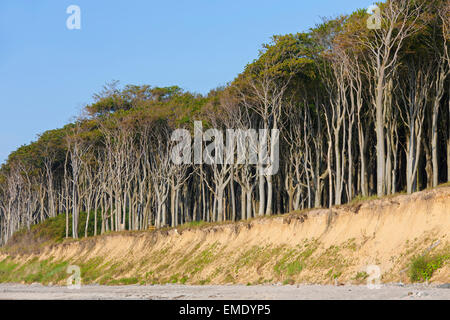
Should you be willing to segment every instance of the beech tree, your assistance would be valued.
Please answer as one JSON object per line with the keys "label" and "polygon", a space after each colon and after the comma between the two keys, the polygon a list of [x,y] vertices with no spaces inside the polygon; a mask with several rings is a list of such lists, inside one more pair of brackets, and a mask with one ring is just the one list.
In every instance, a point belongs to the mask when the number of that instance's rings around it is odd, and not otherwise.
{"label": "beech tree", "polygon": [[[271,42],[264,45],[257,59],[248,65],[234,81],[205,95],[186,92],[176,86],[164,88],[145,85],[120,85],[116,80],[106,85],[78,119],[62,128],[45,132],[37,140],[14,151],[0,169],[0,244],[4,244],[18,231],[50,218],[65,220],[65,236],[74,238],[114,231],[169,227],[200,221],[232,221],[311,208],[330,207],[351,201],[356,197],[382,196],[402,191],[412,193],[450,180],[449,27],[449,3],[443,0],[390,0],[380,4],[381,24],[379,29],[367,29],[368,13],[363,10],[324,21],[307,32],[274,36]],[[202,146],[201,162],[173,162],[173,152],[177,153],[176,128],[201,135],[190,139]],[[273,175],[266,171],[268,165],[274,156],[279,156],[279,170]],[[264,153],[257,147],[262,140],[268,147]],[[194,121],[201,121],[202,127],[199,133]],[[260,155],[259,163],[250,157]],[[259,134],[265,128],[266,136]]]}

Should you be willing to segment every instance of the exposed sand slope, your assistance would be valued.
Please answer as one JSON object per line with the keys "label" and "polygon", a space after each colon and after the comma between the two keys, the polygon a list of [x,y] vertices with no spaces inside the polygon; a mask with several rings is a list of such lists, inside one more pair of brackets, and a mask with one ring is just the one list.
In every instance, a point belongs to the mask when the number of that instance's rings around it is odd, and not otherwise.
{"label": "exposed sand slope", "polygon": [[[189,284],[262,283],[365,283],[367,265],[377,265],[381,269],[381,282],[408,282],[408,267],[413,257],[423,253],[432,245],[431,254],[448,254],[450,246],[450,187],[444,187],[409,195],[403,195],[330,209],[313,210],[308,212],[253,220],[246,222],[180,230],[173,229],[166,231],[111,234],[47,247],[39,255],[13,256],[13,261],[23,266],[22,273],[36,273],[36,259],[55,263],[63,261],[81,266],[83,283],[155,283],[178,282]],[[430,282],[439,283],[450,282],[449,260],[434,274]],[[60,277],[55,282],[64,283],[64,278]]]}

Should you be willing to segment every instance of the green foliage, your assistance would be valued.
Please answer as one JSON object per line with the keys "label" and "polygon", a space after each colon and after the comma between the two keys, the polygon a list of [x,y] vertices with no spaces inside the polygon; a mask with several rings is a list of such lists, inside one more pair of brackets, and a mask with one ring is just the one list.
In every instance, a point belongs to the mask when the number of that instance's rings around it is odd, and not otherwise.
{"label": "green foliage", "polygon": [[0,282],[19,282],[32,283],[36,282],[44,284],[55,283],[60,282],[68,277],[66,270],[68,263],[63,261],[63,262],[52,261],[51,259],[47,259],[39,261],[37,258],[30,260],[22,264],[17,263],[8,258],[0,262]]}
{"label": "green foliage", "polygon": [[286,268],[286,272],[288,276],[289,276],[300,273],[301,272],[303,268],[303,264],[299,261],[294,261],[288,264],[287,264]]}
{"label": "green foliage", "polygon": [[[323,89],[328,81],[333,82],[328,71],[334,57],[342,53],[348,54],[349,66],[355,64],[361,70],[371,70],[367,57],[371,55],[365,43],[355,40],[374,41],[380,34],[365,27],[368,13],[358,9],[354,14],[328,19],[306,32],[274,36],[269,44],[264,44],[257,59],[248,65],[231,85],[213,90],[206,96],[186,91],[177,86],[155,87],[148,85],[127,85],[121,88],[117,81],[106,84],[101,92],[94,95],[94,102],[86,107],[87,116],[62,128],[42,133],[35,142],[22,146],[10,154],[7,163],[0,168],[0,206],[6,209],[8,200],[15,207],[28,197],[18,196],[27,193],[30,204],[43,199],[42,203],[50,203],[49,181],[54,183],[54,194],[61,194],[64,183],[71,180],[73,172],[68,142],[75,141],[88,147],[82,158],[94,172],[99,172],[100,164],[106,159],[105,144],[109,133],[119,133],[123,136],[132,137],[131,145],[145,142],[150,150],[155,137],[149,135],[163,127],[170,130],[179,127],[192,129],[194,119],[207,118],[211,114],[226,114],[233,107],[241,108],[245,97],[245,107],[254,108],[260,103],[251,88],[270,78],[269,96],[277,91],[276,87],[286,84],[286,92],[280,104],[284,111],[292,106],[292,112],[283,112],[279,121],[284,127],[282,138],[290,138],[285,134],[293,131],[299,123],[306,123],[302,144],[315,145],[309,155],[319,171],[323,170],[331,155],[325,156],[326,144],[336,142],[344,146],[345,130],[338,131],[339,135],[328,141],[322,134],[331,123],[328,119],[331,114],[334,97],[333,89]],[[286,252],[279,248],[272,250],[257,245],[242,253],[234,266],[237,274],[240,267],[252,265],[262,267],[273,257],[278,258],[273,270],[281,277],[297,275],[310,264],[325,271],[332,267],[330,276],[336,275],[348,263],[340,252],[341,248],[356,250],[356,244],[350,242],[343,247],[331,247],[319,257],[309,259],[318,247],[312,246]],[[440,22],[434,8],[417,22],[418,32],[408,38],[399,52],[399,66],[392,66],[388,73],[402,78],[418,61],[432,62],[437,52],[444,49]],[[64,241],[66,234],[66,215],[62,214],[14,234],[3,251],[21,254],[41,249],[46,244]],[[373,87],[372,79],[362,72],[363,101],[358,116],[362,115],[362,123],[368,146],[366,151],[368,175],[374,167],[373,122],[370,118],[371,103],[368,90]],[[189,270],[189,276],[199,272],[214,259],[217,248],[213,247],[198,253],[196,247],[190,256],[185,255],[177,264]],[[411,265],[411,280],[429,279],[445,260],[419,256]],[[31,273],[30,279],[48,279],[61,271],[50,271],[47,262],[41,262],[37,267],[45,273]],[[140,161],[152,151],[131,149],[126,161]],[[83,270],[92,281],[99,277],[96,262],[90,262]],[[79,217],[78,238],[84,237],[87,216],[83,211]],[[0,224],[13,222],[9,227],[16,228],[16,221],[27,221],[27,217],[20,216],[5,222],[5,209],[0,214]],[[339,99],[355,98],[353,84],[345,83],[346,91]],[[251,126],[259,126],[261,119],[254,110],[249,113]],[[205,222],[191,222],[177,228],[196,228],[211,225]],[[398,127],[398,145],[405,143],[405,125]],[[88,235],[94,235],[94,214],[90,213]],[[280,197],[286,198],[284,187],[275,181]],[[370,199],[358,196],[351,201],[351,206]],[[438,127],[440,143],[445,142],[442,134],[446,121]],[[424,122],[424,142],[430,130],[427,118]],[[285,143],[281,147],[282,163],[292,160],[285,157]],[[404,176],[405,170],[400,160],[397,175]],[[119,195],[101,192],[110,200],[118,199]],[[125,178],[133,186],[141,184],[136,178]],[[18,189],[11,192],[14,196],[4,196],[11,185]],[[26,181],[21,183],[8,181],[8,174],[12,172],[13,179]],[[69,214],[68,235],[72,235],[72,218]],[[113,281],[114,277],[105,274],[102,281]],[[417,173],[422,174],[425,165],[422,160]],[[4,263],[0,272],[15,265]],[[130,214],[126,211],[125,226],[129,230],[128,219]],[[151,196],[141,204],[153,204]],[[287,119],[294,114],[305,114],[298,118]],[[447,86],[441,102],[448,98]],[[343,161],[344,172],[349,171],[348,164]],[[17,216],[25,211],[17,206]],[[306,169],[308,176],[317,168]],[[286,171],[281,175],[288,177],[293,173]],[[101,224],[99,220],[96,232],[100,233]],[[205,128],[212,124],[203,119]],[[303,147],[298,145],[299,154],[303,154]],[[440,174],[445,165],[440,164],[438,170]],[[110,266],[111,271],[124,266]],[[103,179],[116,179],[115,174]],[[82,204],[86,199],[81,195],[79,200]],[[271,115],[269,122],[274,123],[275,117]],[[346,73],[347,81],[354,77]],[[117,138],[112,134],[112,146]],[[437,94],[432,89],[429,97]],[[440,156],[438,161],[443,162],[445,157]],[[151,182],[142,180],[142,186]],[[155,259],[164,253],[155,253]],[[295,184],[306,183],[302,179]],[[157,268],[168,267],[164,263]],[[432,41],[437,48],[429,46]],[[343,126],[352,132],[352,127]],[[435,0],[434,4],[445,2]],[[355,158],[354,162],[359,163],[360,159]],[[141,161],[139,168],[145,167]],[[116,181],[122,186],[124,181]]]}
{"label": "green foliage", "polygon": [[189,222],[179,226],[178,229],[182,229],[199,228],[204,227],[212,224],[204,221],[192,221],[190,222]]}
{"label": "green foliage", "polygon": [[[6,246],[2,250],[8,253],[21,254],[30,253],[38,250],[48,244],[52,244],[61,242],[65,239],[66,231],[66,216],[64,213],[52,218],[49,218],[38,224],[30,226],[30,230],[23,229],[13,234]],[[84,238],[87,214],[86,212],[81,212],[79,216],[78,238]],[[95,217],[92,211],[89,217],[88,236],[94,236],[94,221]],[[69,237],[72,237],[72,215],[69,213],[69,226],[68,230]],[[98,216],[97,230],[97,234],[101,234],[101,226],[100,219]]]}
{"label": "green foliage", "polygon": [[289,278],[287,280],[286,278],[283,282],[283,285],[291,285],[295,284],[295,281],[293,279]]}
{"label": "green foliage", "polygon": [[440,255],[432,255],[434,256],[426,255],[418,256],[413,259],[410,265],[409,272],[410,281],[414,282],[425,281],[430,279],[435,271],[442,267],[446,261],[450,260],[450,254],[444,254]]}
{"label": "green foliage", "polygon": [[178,281],[178,274],[174,274],[176,275],[172,275],[169,280],[169,283],[175,284],[178,283],[179,279]]}
{"label": "green foliage", "polygon": [[0,282],[4,282],[6,278],[7,280],[12,275],[14,270],[18,267],[18,264],[13,261],[13,260],[9,258],[3,259],[5,260],[0,261]]}
{"label": "green foliage", "polygon": [[200,272],[207,265],[213,261],[215,254],[215,252],[218,246],[217,242],[213,244],[208,248],[202,251],[197,255],[194,258],[191,262],[191,264],[188,270],[189,270],[191,274],[194,274]]}
{"label": "green foliage", "polygon": [[360,271],[362,272],[359,272],[355,275],[354,280],[361,281],[362,281],[368,278],[369,275],[364,271]]}
{"label": "green foliage", "polygon": [[135,277],[131,277],[129,278],[125,278],[110,280],[108,284],[111,285],[131,285],[139,283],[139,280]]}
{"label": "green foliage", "polygon": [[97,257],[84,262],[83,263],[82,261],[74,263],[80,266],[81,275],[83,280],[88,283],[90,282],[94,282],[103,275],[105,271],[103,267],[104,260],[101,258]]}
{"label": "green foliage", "polygon": [[187,282],[188,278],[187,276],[183,276],[179,281],[181,284],[185,284]]}

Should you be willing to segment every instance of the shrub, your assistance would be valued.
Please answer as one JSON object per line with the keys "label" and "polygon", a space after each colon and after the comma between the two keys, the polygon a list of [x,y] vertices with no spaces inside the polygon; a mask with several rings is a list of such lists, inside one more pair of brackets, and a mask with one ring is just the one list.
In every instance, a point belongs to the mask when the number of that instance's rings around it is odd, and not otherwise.
{"label": "shrub", "polygon": [[415,257],[412,261],[409,270],[409,276],[411,281],[414,282],[425,281],[430,279],[435,271],[442,267],[445,262],[450,259],[450,254],[445,255],[438,255],[430,256],[428,255]]}

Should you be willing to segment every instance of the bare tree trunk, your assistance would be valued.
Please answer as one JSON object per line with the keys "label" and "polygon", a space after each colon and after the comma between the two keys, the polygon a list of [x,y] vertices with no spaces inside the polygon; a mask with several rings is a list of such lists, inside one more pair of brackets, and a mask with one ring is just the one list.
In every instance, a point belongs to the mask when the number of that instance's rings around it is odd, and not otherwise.
{"label": "bare tree trunk", "polygon": [[247,218],[246,207],[246,194],[245,190],[241,184],[241,192],[240,196],[241,204],[241,219],[244,220]]}
{"label": "bare tree trunk", "polygon": [[263,173],[263,169],[261,166],[259,169],[259,204],[258,215],[261,216],[264,214],[265,204],[265,178]]}
{"label": "bare tree trunk", "polygon": [[[229,185],[231,198],[231,204],[232,214],[232,218],[231,216],[232,221],[236,221],[236,203],[234,185],[234,179],[230,179]],[[234,174],[233,170],[232,169],[231,175],[233,178]]]}
{"label": "bare tree trunk", "polygon": [[450,182],[450,99],[448,99],[448,107],[447,132],[447,182]]}
{"label": "bare tree trunk", "polygon": [[251,219],[253,215],[252,204],[253,203],[252,194],[251,190],[249,191],[247,191],[247,219]]}
{"label": "bare tree trunk", "polygon": [[265,214],[267,215],[271,215],[272,213],[272,208],[273,190],[273,186],[272,177],[273,176],[269,175],[267,177],[266,175],[267,185],[267,205]]}

